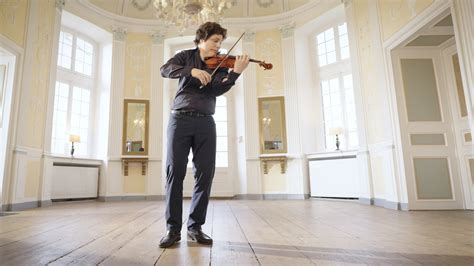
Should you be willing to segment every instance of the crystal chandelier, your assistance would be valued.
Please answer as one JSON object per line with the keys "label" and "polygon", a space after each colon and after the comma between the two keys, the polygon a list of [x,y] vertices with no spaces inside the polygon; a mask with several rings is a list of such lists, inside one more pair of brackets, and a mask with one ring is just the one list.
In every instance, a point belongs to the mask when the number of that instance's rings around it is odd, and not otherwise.
{"label": "crystal chandelier", "polygon": [[224,10],[231,8],[236,0],[153,0],[153,5],[156,12],[156,17],[162,20],[167,24],[176,26],[181,33],[186,29],[194,26],[194,27],[198,26],[207,21],[216,22],[221,22]]}

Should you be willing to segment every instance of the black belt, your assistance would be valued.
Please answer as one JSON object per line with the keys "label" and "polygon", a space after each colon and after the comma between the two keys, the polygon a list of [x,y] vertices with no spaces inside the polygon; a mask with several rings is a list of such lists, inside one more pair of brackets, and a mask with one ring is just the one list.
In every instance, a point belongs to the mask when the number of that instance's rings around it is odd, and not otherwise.
{"label": "black belt", "polygon": [[186,115],[186,116],[203,117],[210,116],[212,115],[202,113],[197,111],[192,111],[176,110],[172,110],[171,113],[174,114]]}

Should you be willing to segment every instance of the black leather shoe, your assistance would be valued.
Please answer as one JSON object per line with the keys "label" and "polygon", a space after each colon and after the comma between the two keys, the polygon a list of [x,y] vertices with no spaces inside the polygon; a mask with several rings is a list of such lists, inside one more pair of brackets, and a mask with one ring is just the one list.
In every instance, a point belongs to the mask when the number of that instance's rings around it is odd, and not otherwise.
{"label": "black leather shoe", "polygon": [[207,235],[204,233],[203,233],[201,229],[188,229],[188,237],[192,240],[197,242],[201,244],[210,245],[214,244],[212,238]]}
{"label": "black leather shoe", "polygon": [[167,248],[171,246],[175,243],[181,240],[181,233],[178,231],[174,231],[168,230],[167,233],[160,241],[159,247],[162,248]]}

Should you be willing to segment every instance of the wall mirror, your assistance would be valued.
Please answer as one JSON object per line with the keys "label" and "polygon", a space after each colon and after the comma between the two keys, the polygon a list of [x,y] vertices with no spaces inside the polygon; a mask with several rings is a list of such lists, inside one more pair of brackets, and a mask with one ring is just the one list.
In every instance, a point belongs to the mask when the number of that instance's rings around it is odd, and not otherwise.
{"label": "wall mirror", "polygon": [[149,100],[138,100],[126,99],[124,102],[123,134],[122,155],[148,155],[148,140],[149,118]]}
{"label": "wall mirror", "polygon": [[259,98],[259,114],[260,136],[260,150],[262,154],[283,153],[287,153],[286,131],[285,108],[283,95],[276,97],[271,97]]}

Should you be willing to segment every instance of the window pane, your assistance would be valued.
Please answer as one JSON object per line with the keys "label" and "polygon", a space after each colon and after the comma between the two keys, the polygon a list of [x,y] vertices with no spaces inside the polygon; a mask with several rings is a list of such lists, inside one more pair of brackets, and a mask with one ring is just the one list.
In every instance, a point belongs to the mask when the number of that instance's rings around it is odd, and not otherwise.
{"label": "window pane", "polygon": [[77,38],[76,51],[75,71],[86,75],[91,76],[92,72],[93,55],[94,55],[93,51],[93,47],[92,44],[80,38]]}
{"label": "window pane", "polygon": [[326,53],[326,46],[324,44],[320,44],[319,46],[318,44],[318,55],[322,55]]}
{"label": "window pane", "polygon": [[227,122],[223,121],[224,122],[218,122],[220,121],[216,122],[216,130],[217,136],[227,136]]}
{"label": "window pane", "polygon": [[324,43],[325,41],[324,32],[317,35],[317,43],[320,44]]}
{"label": "window pane", "polygon": [[330,64],[336,62],[336,54],[333,50],[333,52],[329,52],[327,55],[327,63]]}
{"label": "window pane", "polygon": [[216,98],[216,106],[225,107],[227,106],[227,100],[225,96],[220,96]]}
{"label": "window pane", "polygon": [[341,51],[341,59],[346,59],[350,57],[349,47],[344,47],[346,48],[342,48]]}
{"label": "window pane", "polygon": [[228,153],[226,152],[217,152],[216,155],[216,167],[228,167]]}
{"label": "window pane", "polygon": [[349,46],[348,39],[348,35],[342,35],[339,40],[340,44],[341,47],[345,47]]}
{"label": "window pane", "polygon": [[352,75],[345,75],[343,78],[344,88],[351,88],[353,87],[352,82]]}
{"label": "window pane", "polygon": [[327,63],[326,57],[324,54],[323,56],[319,56],[319,65],[322,66],[326,65]]}
{"label": "window pane", "polygon": [[60,31],[60,34],[58,48],[58,59],[57,64],[62,67],[69,69],[71,68],[72,42],[72,38],[73,38],[72,34],[65,32]]}
{"label": "window pane", "polygon": [[334,32],[333,28],[329,28],[331,29],[326,30],[324,33],[326,41],[333,39],[334,39]]}
{"label": "window pane", "polygon": [[77,100],[80,101],[81,99],[82,88],[78,87],[74,87],[73,94],[73,100]]}
{"label": "window pane", "polygon": [[340,98],[340,94],[336,93],[331,93],[333,94],[330,94],[331,101],[331,105],[333,106],[337,106],[341,104]]}
{"label": "window pane", "polygon": [[324,94],[328,94],[329,92],[329,85],[328,81],[322,81],[321,83],[322,93]]}
{"label": "window pane", "polygon": [[326,43],[326,48],[328,52],[335,51],[335,44],[334,40],[332,40]]}
{"label": "window pane", "polygon": [[227,141],[227,136],[225,137],[217,137],[216,148],[217,151],[226,151],[228,150]]}
{"label": "window pane", "polygon": [[216,107],[215,110],[215,114],[213,116],[215,121],[227,121],[227,108],[225,107]]}
{"label": "window pane", "polygon": [[336,77],[335,79],[332,79],[328,82],[330,82],[330,92],[332,93],[339,92],[339,81]]}
{"label": "window pane", "polygon": [[345,23],[343,24],[338,26],[338,29],[339,35],[342,35],[347,33],[347,24]]}

